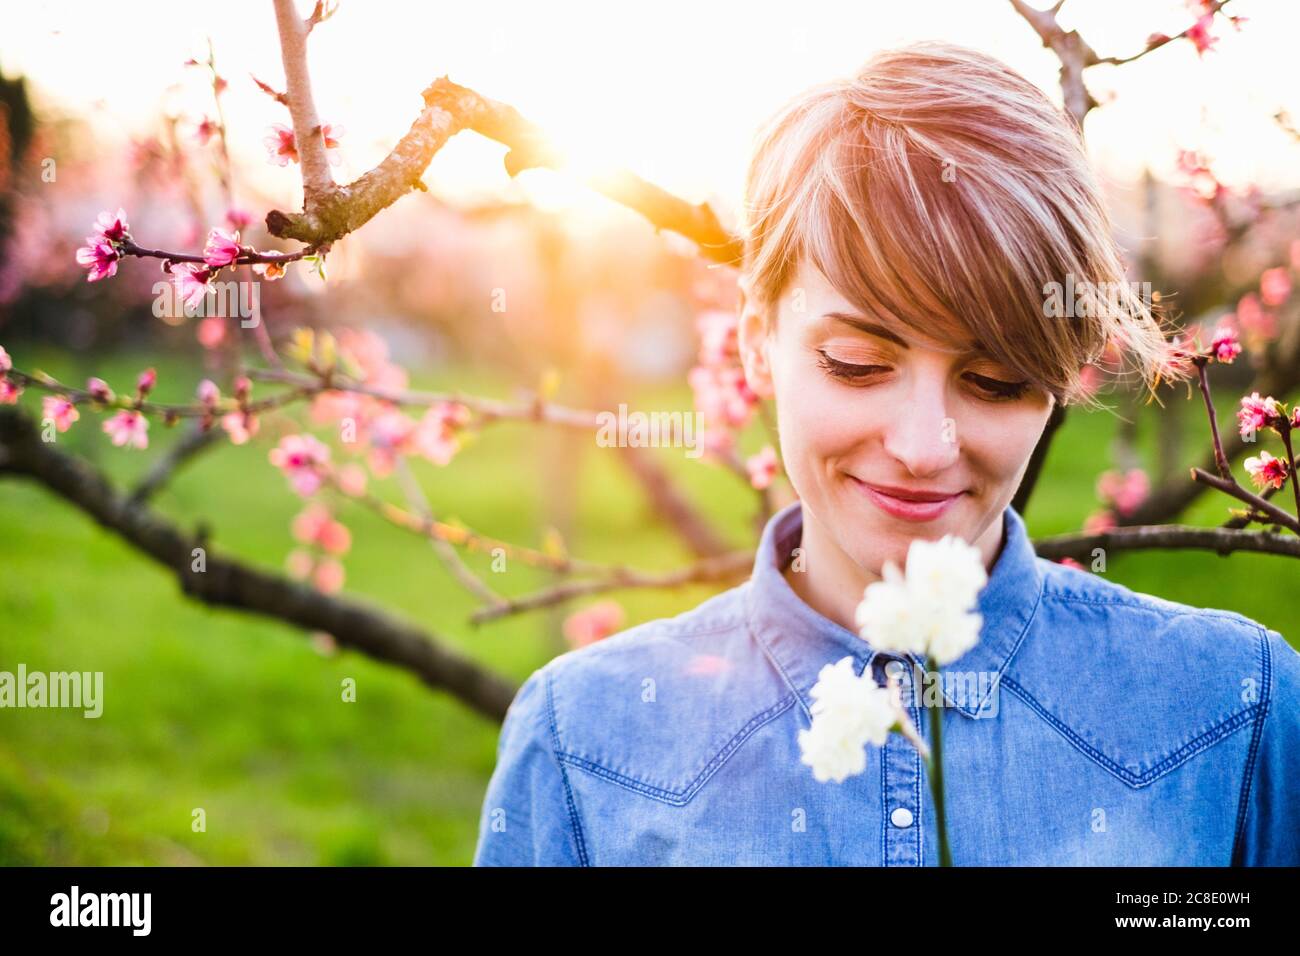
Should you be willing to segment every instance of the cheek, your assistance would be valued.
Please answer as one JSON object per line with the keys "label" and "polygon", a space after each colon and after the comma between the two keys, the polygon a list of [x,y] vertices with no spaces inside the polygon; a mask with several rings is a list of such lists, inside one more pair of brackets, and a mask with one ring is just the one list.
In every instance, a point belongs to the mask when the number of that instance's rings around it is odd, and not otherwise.
{"label": "cheek", "polygon": [[863,393],[856,393],[830,380],[818,369],[802,366],[795,368],[788,364],[774,368],[775,403],[785,460],[789,467],[796,467],[800,459],[824,457],[846,451],[868,439],[878,430],[878,414],[881,403],[863,400]]}
{"label": "cheek", "polygon": [[1017,478],[1026,465],[1046,422],[1048,411],[1045,407],[1035,406],[999,408],[984,414],[968,415],[962,427],[962,446],[964,457],[976,468],[989,476],[1009,480]]}

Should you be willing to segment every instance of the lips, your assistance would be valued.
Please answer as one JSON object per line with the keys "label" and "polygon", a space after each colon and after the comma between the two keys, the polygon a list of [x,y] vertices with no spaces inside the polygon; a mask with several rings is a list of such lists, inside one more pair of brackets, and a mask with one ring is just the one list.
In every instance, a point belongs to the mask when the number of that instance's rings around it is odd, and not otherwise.
{"label": "lips", "polygon": [[862,490],[869,500],[888,515],[905,520],[921,522],[934,520],[949,510],[965,492],[950,492],[932,489],[914,489],[872,484],[853,478],[855,485]]}

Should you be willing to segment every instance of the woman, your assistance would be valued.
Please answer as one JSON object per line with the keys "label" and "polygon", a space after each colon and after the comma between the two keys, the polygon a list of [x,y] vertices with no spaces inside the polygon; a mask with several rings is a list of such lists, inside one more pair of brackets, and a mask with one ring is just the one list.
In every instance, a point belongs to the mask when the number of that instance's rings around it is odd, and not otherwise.
{"label": "woman", "polygon": [[[1080,370],[1113,341],[1148,384],[1159,378],[1166,341],[1146,304],[1132,294],[1076,130],[1038,89],[994,59],[959,47],[926,43],[877,55],[852,79],[815,88],[786,106],[760,137],[748,176],[740,350],[749,386],[776,403],[782,458],[799,499],[768,521],[748,581],[675,618],[652,621],[551,662],[528,678],[508,712],[483,810],[476,865],[934,865],[938,860],[935,819],[921,756],[899,733],[868,751],[865,773],[820,784],[801,760],[797,733],[810,726],[810,691],[823,667],[849,655],[857,673],[898,674],[913,723],[928,734],[927,706],[941,706],[948,837],[956,865],[1169,865],[1300,864],[1300,806],[1294,753],[1300,752],[1300,657],[1279,634],[1235,613],[1181,606],[1036,557],[1011,501],[1054,406],[1085,399]],[[903,565],[910,541],[953,534],[977,546],[989,576],[977,607],[985,620],[978,644],[942,672],[942,700],[915,694],[912,670],[856,632],[855,607],[888,560]],[[1052,281],[1083,290],[1067,315],[1044,306]]]}

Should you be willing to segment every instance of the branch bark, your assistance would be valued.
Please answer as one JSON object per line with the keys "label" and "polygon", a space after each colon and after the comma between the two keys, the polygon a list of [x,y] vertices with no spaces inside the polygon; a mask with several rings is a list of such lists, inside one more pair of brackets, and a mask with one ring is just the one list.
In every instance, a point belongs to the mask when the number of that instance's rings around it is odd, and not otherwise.
{"label": "branch bark", "polygon": [[319,118],[315,107],[307,60],[307,37],[312,26],[296,12],[294,0],[273,0],[286,83],[286,92],[302,174],[304,190],[304,208],[310,210],[318,200],[331,192],[336,187],[330,170]]}
{"label": "branch bark", "polygon": [[1161,549],[1166,550],[1209,550],[1224,556],[1237,551],[1248,551],[1300,558],[1300,536],[1225,528],[1201,528],[1182,526],[1158,525],[1120,528],[1097,534],[1069,534],[1040,539],[1033,544],[1039,557],[1055,560],[1068,557],[1082,562],[1091,559],[1094,548],[1101,548],[1108,552]]}
{"label": "branch bark", "polygon": [[[489,99],[443,76],[422,93],[426,106],[402,139],[379,165],[348,186],[331,188],[297,215],[274,210],[265,218],[268,230],[278,237],[297,240],[319,248],[355,230],[413,188],[424,188],[418,181],[435,154],[458,131],[470,129],[511,148],[505,159],[506,171],[512,176],[527,168],[561,166],[564,160],[548,143],[544,133],[512,107]],[[623,169],[589,179],[589,185],[608,197],[640,213],[656,227],[678,233],[695,242],[707,259],[724,264],[739,265],[743,247],[739,238],[728,233],[708,204],[691,204]]]}

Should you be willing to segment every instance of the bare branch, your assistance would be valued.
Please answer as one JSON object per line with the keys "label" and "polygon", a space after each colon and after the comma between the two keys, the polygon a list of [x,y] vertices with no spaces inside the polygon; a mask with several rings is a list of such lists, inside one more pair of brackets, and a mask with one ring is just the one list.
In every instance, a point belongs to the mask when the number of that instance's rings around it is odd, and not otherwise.
{"label": "bare branch", "polygon": [[579,597],[614,590],[636,588],[672,588],[692,584],[715,583],[733,583],[745,577],[752,568],[754,557],[751,551],[734,551],[713,558],[709,558],[686,567],[664,572],[649,572],[621,569],[606,577],[595,579],[571,580],[524,597],[509,600],[501,606],[482,609],[471,616],[471,623],[478,624],[510,615],[557,605]]}
{"label": "bare branch", "polygon": [[204,429],[200,423],[196,424],[163,455],[154,464],[132,491],[128,500],[135,505],[144,503],[166,484],[182,466],[216,443],[218,439],[224,437],[224,431],[214,428]]}
{"label": "bare branch", "polygon": [[[431,547],[456,580],[468,591],[488,606],[495,607],[503,603],[504,599],[490,588],[473,573],[450,543],[433,535],[430,539]],[[427,498],[405,459],[398,457],[395,468],[396,475],[411,508],[425,521],[431,524],[436,520]]]}
{"label": "bare branch", "polygon": [[329,165],[320,122],[314,101],[308,66],[306,42],[311,25],[297,14],[294,0],[273,0],[286,83],[286,93],[301,167],[304,190],[304,208],[311,210],[318,199],[332,192],[335,186]]}
{"label": "bare branch", "polygon": [[1053,49],[1061,63],[1060,80],[1065,108],[1081,130],[1086,115],[1097,103],[1088,90],[1083,79],[1083,71],[1098,62],[1098,56],[1076,31],[1065,31],[1056,20],[1060,4],[1046,10],[1039,10],[1020,0],[1011,0],[1012,6],[1031,26],[1039,36],[1044,46]]}
{"label": "bare branch", "polygon": [[662,518],[673,528],[697,556],[704,557],[718,556],[727,552],[728,546],[708,521],[673,483],[670,475],[653,457],[649,450],[641,447],[625,446],[619,449],[624,463],[640,483],[656,515]]}
{"label": "bare branch", "polygon": [[1094,549],[1100,548],[1108,552],[1143,550],[1209,550],[1224,556],[1240,550],[1300,558],[1300,536],[1225,528],[1201,528],[1172,525],[1154,525],[1119,528],[1096,534],[1068,534],[1036,540],[1034,546],[1038,556],[1051,560],[1068,557],[1084,562],[1092,558]]}

